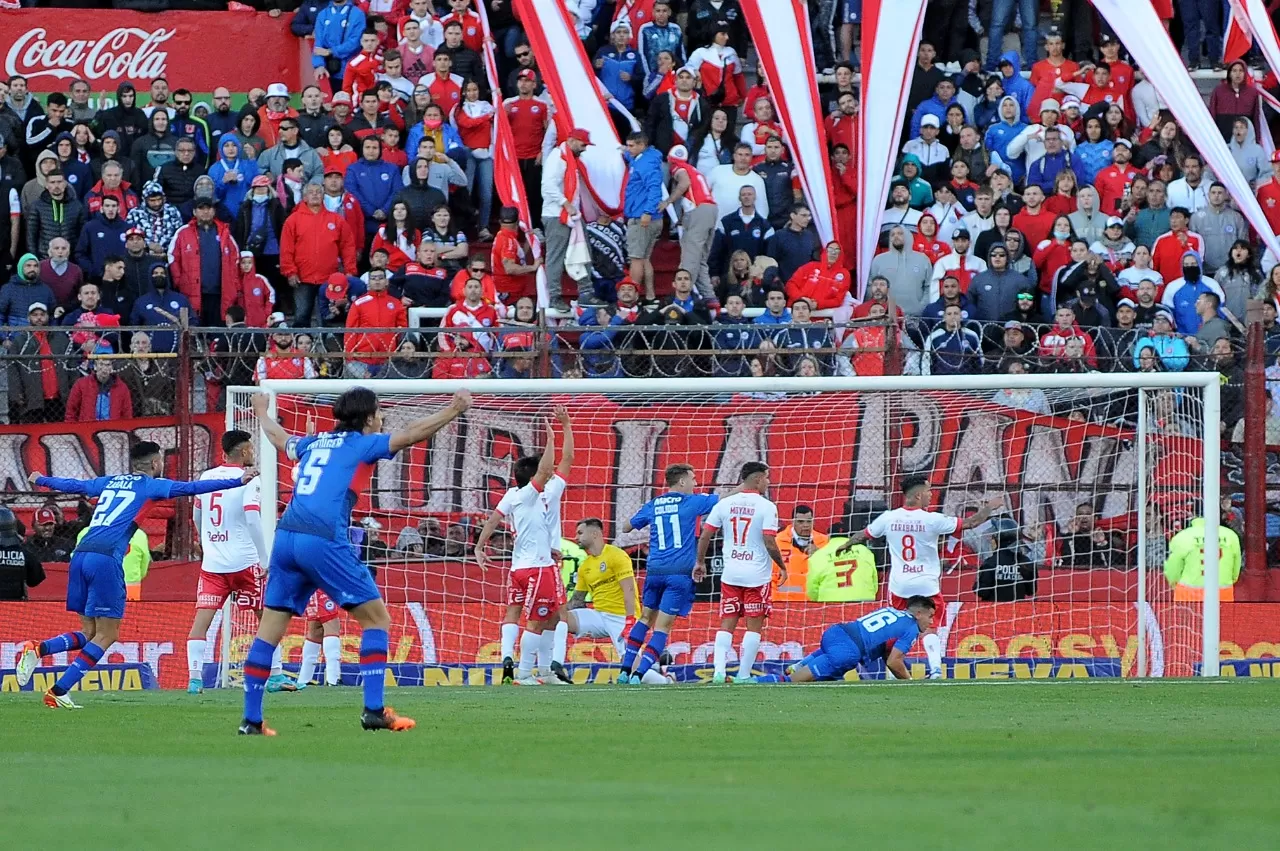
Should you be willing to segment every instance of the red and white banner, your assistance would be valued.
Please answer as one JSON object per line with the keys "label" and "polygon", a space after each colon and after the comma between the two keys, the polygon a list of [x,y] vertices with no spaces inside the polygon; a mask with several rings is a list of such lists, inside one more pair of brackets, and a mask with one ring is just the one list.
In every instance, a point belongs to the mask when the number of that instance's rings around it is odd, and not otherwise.
{"label": "red and white banner", "polygon": [[[1137,653],[1137,609],[1131,604],[1063,604],[1026,602],[995,604],[967,603],[959,606],[946,631],[945,656],[952,661],[952,677],[1084,676],[1097,663],[1112,660],[1111,675],[1135,676]],[[392,619],[388,659],[389,664],[445,665],[501,663],[498,629],[505,608],[502,604],[448,603],[389,604]],[[147,663],[151,666],[162,688],[184,688],[187,682],[186,641],[194,613],[193,603],[129,603],[119,639],[102,660],[109,664]],[[818,645],[824,627],[862,615],[878,604],[776,603],[761,648],[761,660],[798,659]],[[12,671],[22,641],[49,637],[78,624],[60,603],[0,603],[0,691],[16,690]],[[1221,659],[1275,659],[1280,656],[1280,626],[1272,604],[1235,603],[1221,607]],[[1194,615],[1185,605],[1157,605],[1147,626],[1161,638],[1165,663],[1163,676],[1191,676],[1197,649]],[[720,616],[712,604],[698,603],[689,619],[679,621],[668,646],[677,664],[708,665]],[[570,646],[569,664],[616,663],[616,654],[609,642],[579,641]],[[344,614],[341,621],[344,662],[357,662],[360,628]],[[282,643],[286,663],[300,660],[303,622],[296,618]],[[234,637],[232,659],[243,659],[253,635],[248,630]],[[1082,663],[1079,668],[1055,675],[1063,663]],[[66,653],[51,657],[54,665],[67,665]]]}
{"label": "red and white banner", "polygon": [[1274,255],[1280,258],[1280,240],[1272,230],[1256,197],[1228,148],[1193,80],[1182,63],[1179,54],[1151,5],[1130,0],[1093,0],[1094,6],[1110,25],[1177,119],[1179,125],[1207,162],[1216,176],[1225,186],[1242,213]]}
{"label": "red and white banner", "polygon": [[[824,128],[816,82],[816,70],[806,0],[766,0],[741,0],[742,10],[766,74],[777,111],[791,150],[795,170],[811,209],[814,225],[824,244],[835,239],[836,211]],[[855,250],[855,246],[844,246],[845,252]]]}
{"label": "red and white banner", "polygon": [[1222,63],[1228,65],[1243,58],[1252,45],[1253,39],[1252,28],[1249,24],[1246,13],[1243,7],[1243,0],[1230,0],[1226,12],[1226,21],[1224,30]]}
{"label": "red and white banner", "polygon": [[[300,57],[297,38],[289,31],[292,14],[277,17],[251,12],[169,12],[162,15],[106,10],[54,13],[43,10],[6,11],[0,18],[0,45],[5,45],[4,76],[25,75],[31,90],[39,92],[66,91],[71,81],[83,78],[94,91],[114,91],[119,83],[129,80],[145,91],[152,79],[164,76],[175,86],[206,93],[221,85],[236,93],[282,81],[295,91],[300,87]],[[228,61],[228,49],[235,45],[234,61]]]}
{"label": "red and white banner", "polygon": [[860,195],[857,207],[857,230],[860,241],[857,255],[859,296],[869,280],[871,263],[874,258],[890,184],[896,162],[916,52],[923,28],[926,0],[865,0],[863,7],[862,42],[862,103],[859,130],[858,182]]}
{"label": "red and white banner", "polygon": [[[581,197],[583,201],[591,200],[597,208],[615,215],[622,209],[627,170],[622,154],[622,145],[597,78],[568,12],[559,0],[515,0],[514,8],[528,35],[546,86],[556,108],[555,121],[558,140],[563,141],[574,128],[582,128],[589,132],[593,143],[579,158],[588,192]],[[584,213],[590,221],[590,209],[584,209]],[[535,215],[541,216],[541,211],[530,211]]]}

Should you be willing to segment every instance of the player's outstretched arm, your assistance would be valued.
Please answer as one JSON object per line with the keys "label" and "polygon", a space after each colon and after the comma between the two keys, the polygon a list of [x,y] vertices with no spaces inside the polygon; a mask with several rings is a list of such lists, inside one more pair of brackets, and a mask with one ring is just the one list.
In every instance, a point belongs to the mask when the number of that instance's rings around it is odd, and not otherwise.
{"label": "player's outstretched arm", "polygon": [[287,446],[290,436],[268,411],[269,400],[267,394],[259,393],[252,396],[251,404],[260,428],[277,451],[283,453],[287,453]]}
{"label": "player's outstretched arm", "polygon": [[33,471],[29,476],[29,482],[33,485],[64,493],[69,493],[93,496],[99,495],[103,489],[105,478],[98,478],[86,480],[45,476]]}
{"label": "player's outstretched arm", "polygon": [[992,513],[1002,507],[1004,503],[1003,497],[995,497],[988,501],[976,512],[963,520],[961,524],[961,529],[973,529],[985,523]]}
{"label": "player's outstretched arm", "polygon": [[894,675],[899,680],[912,680],[911,675],[905,664],[905,658],[902,652],[894,647],[886,660],[886,666]]}
{"label": "player's outstretched arm", "polygon": [[487,548],[489,541],[502,519],[502,513],[493,509],[483,525],[474,550],[474,554],[479,565],[483,568],[493,566],[487,555]]}
{"label": "player's outstretched arm", "polygon": [[570,416],[564,406],[556,406],[553,411],[555,417],[562,426],[563,434],[563,442],[559,464],[556,468],[556,474],[567,481],[570,472],[574,461],[574,438]]}
{"label": "player's outstretched arm", "polygon": [[468,391],[463,390],[455,393],[449,406],[443,410],[429,416],[414,421],[406,426],[391,433],[389,447],[392,452],[396,452],[427,440],[441,428],[454,420],[468,410],[471,404],[471,397]]}
{"label": "player's outstretched arm", "polygon": [[155,479],[156,483],[162,487],[168,487],[168,497],[194,496],[242,487],[258,475],[256,468],[246,468],[241,477],[224,479],[185,481],[180,481],[165,479]]}

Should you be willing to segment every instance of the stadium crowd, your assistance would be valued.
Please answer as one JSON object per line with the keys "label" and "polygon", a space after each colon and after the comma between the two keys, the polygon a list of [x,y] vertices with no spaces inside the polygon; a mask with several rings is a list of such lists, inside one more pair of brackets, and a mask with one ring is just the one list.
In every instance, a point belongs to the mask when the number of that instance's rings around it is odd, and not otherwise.
{"label": "stadium crowd", "polygon": [[[245,93],[217,87],[204,102],[174,78],[120,83],[112,103],[96,103],[82,79],[40,100],[20,75],[5,80],[0,115],[0,199],[12,225],[0,261],[12,277],[0,290],[0,321],[9,326],[8,413],[14,420],[88,420],[172,413],[179,320],[214,333],[199,338],[212,384],[315,375],[411,377],[850,374],[1219,369],[1238,388],[1246,300],[1261,299],[1270,352],[1280,349],[1275,258],[1264,258],[1233,201],[1087,2],[1062,2],[1048,24],[1034,0],[932,1],[909,93],[900,160],[870,281],[855,281],[858,0],[810,2],[838,217],[836,242],[821,246],[793,170],[768,83],[759,67],[748,81],[748,35],[737,0],[644,0],[615,20],[616,3],[575,0],[566,4],[614,110],[631,165],[621,213],[586,223],[589,262],[566,263],[574,183],[563,162],[592,141],[581,130],[557,141],[538,62],[509,1],[484,0],[497,54],[502,99],[548,273],[548,296],[539,305],[534,280],[541,263],[511,208],[495,207],[491,95],[476,0],[312,0],[246,5],[295,12],[291,30],[311,46],[316,82],[296,92],[273,80]],[[1260,89],[1275,81],[1233,61],[1208,101],[1225,138],[1280,230],[1280,156],[1264,152]],[[1181,18],[1164,8],[1189,68],[1214,63],[1222,50],[1216,3],[1186,0]],[[427,308],[421,332],[407,332],[412,308]],[[1226,400],[1229,425],[1240,419],[1239,393]],[[682,229],[662,224],[670,208],[681,208]],[[151,333],[115,332],[115,326],[153,326]],[[150,0],[139,8],[189,8]]]}

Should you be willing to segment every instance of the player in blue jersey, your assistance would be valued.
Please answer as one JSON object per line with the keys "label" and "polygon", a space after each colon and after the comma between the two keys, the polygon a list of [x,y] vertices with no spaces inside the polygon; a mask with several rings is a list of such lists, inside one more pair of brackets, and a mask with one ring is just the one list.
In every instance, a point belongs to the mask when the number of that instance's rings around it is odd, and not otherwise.
{"label": "player in blue jersey", "polygon": [[929,596],[914,596],[907,601],[905,611],[889,607],[881,608],[851,622],[837,624],[827,628],[822,635],[819,649],[811,653],[793,667],[789,674],[756,676],[747,681],[758,683],[834,681],[842,679],[846,673],[861,665],[883,659],[887,668],[900,680],[912,679],[904,661],[919,636],[931,627],[935,604]]}
{"label": "player in blue jersey", "polygon": [[17,683],[26,686],[42,656],[77,650],[81,651],[43,698],[49,708],[79,709],[68,693],[117,639],[126,603],[123,561],[132,533],[131,524],[148,501],[204,494],[243,486],[257,474],[251,468],[235,478],[185,482],[156,478],[163,469],[163,452],[155,442],[141,441],[130,452],[131,473],[83,480],[30,475],[31,484],[60,492],[99,497],[87,530],[76,546],[70,560],[67,593],[67,610],[80,615],[81,629],[56,636],[43,642],[27,641],[22,646],[17,666]]}
{"label": "player in blue jersey", "polygon": [[[718,501],[716,494],[695,494],[697,483],[694,468],[687,464],[673,464],[665,470],[665,482],[670,491],[645,503],[622,529],[623,533],[635,529],[650,528],[650,537],[642,596],[643,614],[628,633],[618,684],[640,684],[664,652],[671,627],[676,617],[686,617],[692,608],[695,584],[692,574],[696,559],[698,521],[709,513]],[[636,668],[637,655],[641,660]]]}
{"label": "player in blue jersey", "polygon": [[390,616],[367,566],[360,561],[349,540],[350,513],[358,497],[351,484],[360,467],[394,457],[399,451],[425,441],[470,408],[470,395],[464,391],[455,394],[449,407],[389,433],[382,433],[383,417],[376,392],[366,387],[354,387],[336,398],[332,411],[336,424],[332,431],[306,436],[291,436],[269,415],[267,396],[254,396],[253,407],[263,433],[277,450],[299,465],[293,495],[279,523],[271,554],[262,617],[244,666],[245,691],[243,720],[238,730],[241,735],[276,735],[264,725],[262,706],[272,656],[294,616],[302,616],[313,593],[318,589],[350,613],[363,629],[359,657],[364,704],[360,725],[367,730],[408,730],[416,726],[414,720],[398,716],[383,702]]}

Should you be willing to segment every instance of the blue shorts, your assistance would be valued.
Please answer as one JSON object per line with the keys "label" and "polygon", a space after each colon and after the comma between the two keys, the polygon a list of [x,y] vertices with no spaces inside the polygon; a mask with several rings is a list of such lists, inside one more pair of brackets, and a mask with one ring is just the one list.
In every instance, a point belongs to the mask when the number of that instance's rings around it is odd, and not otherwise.
{"label": "blue shorts", "polygon": [[862,12],[862,0],[844,0],[844,10],[843,19],[844,23],[855,24],[861,22]]}
{"label": "blue shorts", "polygon": [[690,613],[695,597],[695,584],[691,576],[671,574],[647,574],[642,591],[642,607],[650,609],[654,609],[667,614],[685,617]]}
{"label": "blue shorts", "polygon": [[126,589],[122,562],[108,555],[98,553],[77,551],[73,553],[69,566],[67,593],[67,610],[88,617],[123,618],[126,599]]}
{"label": "blue shorts", "polygon": [[858,666],[862,660],[862,651],[843,627],[838,624],[826,629],[821,638],[820,649],[810,654],[801,662],[814,676],[815,680],[826,681],[843,679],[844,675]]}
{"label": "blue shorts", "polygon": [[381,597],[367,566],[357,557],[350,542],[335,541],[304,533],[278,530],[273,546],[264,598],[265,608],[290,611],[299,616],[305,612],[308,602],[316,589],[323,590],[334,602],[346,610]]}

